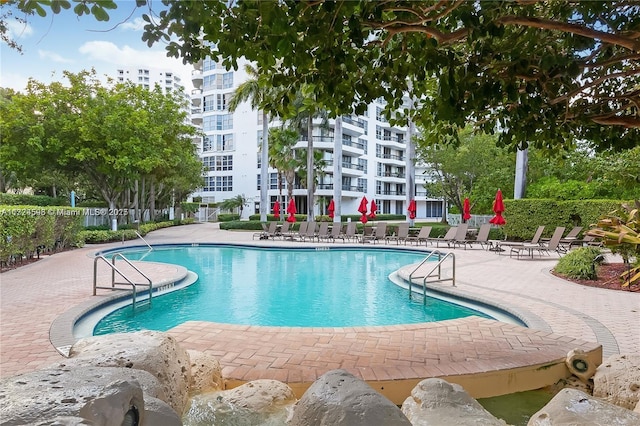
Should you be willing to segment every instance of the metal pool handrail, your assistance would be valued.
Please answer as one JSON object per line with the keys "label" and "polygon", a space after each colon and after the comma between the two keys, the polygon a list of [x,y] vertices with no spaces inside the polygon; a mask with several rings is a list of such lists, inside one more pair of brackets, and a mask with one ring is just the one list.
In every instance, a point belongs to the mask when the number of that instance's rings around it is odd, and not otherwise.
{"label": "metal pool handrail", "polygon": [[[148,290],[149,295],[147,300],[147,304],[151,304],[153,284],[151,279],[131,262],[121,253],[115,253],[112,257],[110,262],[107,258],[102,255],[99,255],[94,258],[93,294],[96,295],[96,289],[108,289],[115,290],[117,285],[130,285],[132,289],[132,298],[133,308],[135,309],[136,305],[137,289],[138,286],[143,286],[148,287],[149,291]],[[103,260],[111,269],[111,287],[107,287],[97,286],[97,265],[99,260]],[[135,283],[120,270],[116,266],[116,258],[121,258],[130,266],[143,277],[146,279],[147,283]],[[115,275],[117,272],[127,283],[119,283],[115,281]]]}
{"label": "metal pool handrail", "polygon": [[[431,277],[438,277],[430,282],[439,282],[452,281],[452,285],[455,286],[455,256],[452,252],[444,253],[434,249],[425,259],[424,258],[409,275],[409,298],[412,294],[412,282],[414,278],[423,278],[423,284],[422,282],[424,301],[426,298],[426,286],[427,280]],[[438,259],[438,262],[426,275],[414,277],[414,273],[418,271],[426,262],[437,255]],[[441,269],[442,263],[449,258],[451,258],[452,262],[452,278],[442,278]],[[432,273],[437,270],[437,275]]]}

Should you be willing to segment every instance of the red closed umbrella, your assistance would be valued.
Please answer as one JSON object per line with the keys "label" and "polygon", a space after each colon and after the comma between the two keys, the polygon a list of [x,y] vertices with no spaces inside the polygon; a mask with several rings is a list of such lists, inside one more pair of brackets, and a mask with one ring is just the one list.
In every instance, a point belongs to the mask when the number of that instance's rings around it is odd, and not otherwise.
{"label": "red closed umbrella", "polygon": [[462,217],[464,222],[465,222],[471,218],[470,209],[470,202],[468,198],[465,198],[463,204],[463,213]]}
{"label": "red closed umbrella", "polygon": [[296,220],[295,215],[297,212],[294,200],[295,199],[291,198],[287,208],[287,212],[289,215],[287,219],[285,219],[289,222],[295,222]]}
{"label": "red closed umbrella", "polygon": [[370,207],[370,212],[368,217],[373,220],[376,218],[377,206],[374,199],[373,201],[372,199]]}
{"label": "red closed umbrella", "polygon": [[502,194],[500,189],[498,189],[493,204],[493,210],[495,215],[489,222],[496,225],[502,225],[506,224],[506,220],[501,216],[505,209],[504,206]]}
{"label": "red closed umbrella", "polygon": [[329,204],[327,209],[328,211],[328,216],[333,219],[334,218],[334,214],[335,208],[334,200],[332,199]]}
{"label": "red closed umbrella", "polygon": [[360,212],[362,216],[361,216],[360,220],[363,224],[368,222],[367,221],[367,216],[366,216],[368,205],[367,207],[368,201],[365,196],[363,198],[358,209],[358,212]]}
{"label": "red closed umbrella", "polygon": [[277,200],[274,202],[273,209],[273,213],[276,220],[279,220],[280,218],[280,205],[278,201]]}
{"label": "red closed umbrella", "polygon": [[409,204],[408,208],[407,209],[409,213],[409,219],[415,219],[416,217],[416,210],[417,212],[416,204],[415,200],[412,199]]}

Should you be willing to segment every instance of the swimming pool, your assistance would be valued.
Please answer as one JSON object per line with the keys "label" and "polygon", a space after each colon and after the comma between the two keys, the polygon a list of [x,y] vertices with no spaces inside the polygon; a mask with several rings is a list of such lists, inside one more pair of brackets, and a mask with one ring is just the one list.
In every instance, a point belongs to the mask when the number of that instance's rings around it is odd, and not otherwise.
{"label": "swimming pool", "polygon": [[388,278],[390,274],[403,266],[421,261],[425,256],[424,252],[404,250],[363,248],[291,248],[283,249],[213,245],[173,246],[152,250],[131,250],[121,251],[130,259],[178,264],[198,274],[199,278],[196,283],[184,289],[154,298],[151,309],[134,311],[130,306],[119,309],[100,320],[94,330],[94,335],[148,329],[165,331],[186,321],[194,320],[247,325],[321,327],[369,326],[429,322],[471,316],[491,317],[478,311],[430,297],[425,304],[420,297],[410,301],[407,291],[393,284]]}

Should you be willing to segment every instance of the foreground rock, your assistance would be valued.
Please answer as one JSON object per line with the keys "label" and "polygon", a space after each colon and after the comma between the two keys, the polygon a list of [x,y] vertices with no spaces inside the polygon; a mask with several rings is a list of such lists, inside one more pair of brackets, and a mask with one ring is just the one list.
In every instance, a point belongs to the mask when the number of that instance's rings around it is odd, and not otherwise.
{"label": "foreground rock", "polygon": [[[167,404],[156,398],[164,398],[162,387],[155,377],[146,371],[112,367],[89,367],[73,369],[64,367],[60,368],[41,370],[0,381],[0,417],[3,425],[48,424],[83,424],[75,422],[70,418],[78,418],[93,422],[84,424],[121,424],[131,407],[135,407],[141,421],[146,417],[155,418],[153,411],[165,418],[162,413],[173,413],[173,418],[179,418]],[[52,419],[69,417],[68,422],[54,423]],[[155,404],[146,404],[152,400],[159,401]],[[113,423],[102,421],[109,418]],[[177,423],[154,423],[168,425]]]}
{"label": "foreground rock", "polygon": [[438,378],[432,378],[421,381],[411,392],[411,396],[406,399],[402,406],[402,411],[414,426],[441,425],[447,424],[458,425],[468,425],[505,426],[505,422],[495,417],[486,410],[459,385],[450,383]]}
{"label": "foreground rock", "polygon": [[627,409],[634,410],[640,399],[640,354],[624,355],[615,354],[611,356],[597,368],[596,372],[593,378],[594,383],[593,388],[593,396],[603,399],[603,400]]}
{"label": "foreground rock", "polygon": [[303,395],[296,405],[290,422],[290,426],[374,426],[378,425],[391,426],[411,426],[410,422],[395,405],[364,382],[344,370],[332,370],[318,378]]}
{"label": "foreground rock", "polygon": [[191,382],[189,388],[190,395],[201,394],[224,389],[221,365],[218,359],[212,355],[200,351],[190,350],[186,350],[190,360],[191,376]]}
{"label": "foreground rock", "polygon": [[227,391],[222,391],[199,395],[192,398],[190,406],[187,412],[183,417],[184,426],[207,426],[215,424],[235,424],[248,426],[271,425],[285,425],[296,399],[292,389],[287,385],[281,382],[273,380],[256,380]]}
{"label": "foreground rock", "polygon": [[608,426],[612,425],[621,426],[640,426],[640,416],[632,411],[600,400],[575,389],[563,389],[544,407],[532,416],[528,422],[528,426],[554,426],[597,425]]}
{"label": "foreground rock", "polygon": [[165,401],[178,413],[182,413],[188,400],[188,390],[191,380],[191,366],[187,352],[179,346],[175,339],[166,333],[151,331],[143,331],[131,333],[122,333],[100,336],[96,336],[80,340],[72,346],[69,359],[65,364],[77,366],[123,367],[142,370],[149,372],[159,380],[164,390]]}

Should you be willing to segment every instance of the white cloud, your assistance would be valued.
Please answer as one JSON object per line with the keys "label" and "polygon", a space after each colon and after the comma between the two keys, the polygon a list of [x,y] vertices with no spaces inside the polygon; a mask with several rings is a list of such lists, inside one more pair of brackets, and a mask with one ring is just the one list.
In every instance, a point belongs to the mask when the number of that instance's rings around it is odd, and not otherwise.
{"label": "white cloud", "polygon": [[40,58],[41,59],[50,60],[57,63],[63,63],[67,64],[76,62],[74,60],[65,58],[59,54],[55,52],[43,50],[38,50],[38,54]]}
{"label": "white cloud", "polygon": [[143,31],[144,27],[146,23],[141,17],[137,17],[132,20],[128,20],[120,24],[118,27],[125,30],[139,31]]}
{"label": "white cloud", "polygon": [[6,22],[7,26],[8,34],[11,39],[17,39],[30,37],[34,32],[32,26],[28,23],[22,23],[15,19],[10,19]]}

